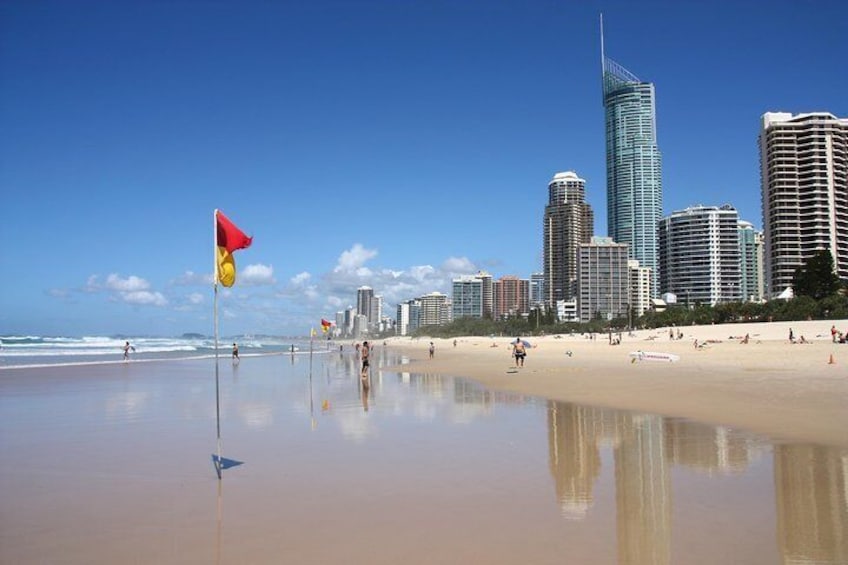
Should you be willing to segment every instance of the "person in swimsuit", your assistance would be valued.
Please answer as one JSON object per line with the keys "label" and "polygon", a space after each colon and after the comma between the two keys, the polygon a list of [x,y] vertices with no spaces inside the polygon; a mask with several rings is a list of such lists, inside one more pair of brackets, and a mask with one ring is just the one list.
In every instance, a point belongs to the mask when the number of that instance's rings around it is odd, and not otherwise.
{"label": "person in swimsuit", "polygon": [[359,351],[361,356],[362,361],[361,370],[361,379],[363,383],[363,386],[368,386],[368,379],[370,363],[369,361],[370,351],[370,346],[368,342],[364,341]]}
{"label": "person in swimsuit", "polygon": [[513,349],[513,354],[515,358],[515,362],[517,367],[523,367],[526,354],[526,349],[524,343],[520,338],[516,338]]}

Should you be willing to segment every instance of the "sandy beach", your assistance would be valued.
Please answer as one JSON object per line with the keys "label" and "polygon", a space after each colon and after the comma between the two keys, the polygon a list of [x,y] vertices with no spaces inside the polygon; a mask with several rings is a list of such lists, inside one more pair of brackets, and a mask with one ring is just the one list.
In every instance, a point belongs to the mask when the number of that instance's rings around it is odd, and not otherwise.
{"label": "sandy beach", "polygon": [[[244,356],[238,364],[226,359],[220,366],[220,426],[224,457],[234,462],[218,477],[215,467],[218,383],[211,358],[0,370],[0,445],[5,456],[0,467],[0,563],[291,563],[444,564],[585,563],[683,564],[808,562],[845,563],[848,555],[846,485],[846,346],[829,343],[829,323],[792,324],[812,344],[789,344],[787,324],[683,329],[684,339],[668,340],[668,329],[622,336],[622,345],[610,346],[606,335],[534,338],[524,368],[514,369],[507,337],[434,340],[435,356],[429,360],[429,339],[393,339],[374,348],[370,390],[360,387],[359,360],[352,346],[320,354]],[[679,362],[632,361],[628,354],[637,350],[676,353]],[[695,350],[694,338],[709,345]],[[749,344],[738,343],[747,331]]]}
{"label": "sandy beach", "polygon": [[[739,428],[769,436],[776,441],[801,441],[843,447],[848,445],[848,344],[832,343],[830,328],[848,331],[848,320],[732,324],[643,330],[622,334],[620,345],[610,345],[609,334],[531,337],[521,336],[531,343],[523,368],[515,369],[510,343],[517,336],[457,338],[455,347],[453,339],[392,338],[386,344],[401,349],[410,357],[404,371],[470,377],[488,387],[556,400],[685,418],[704,423]],[[678,362],[634,361],[628,353],[639,351],[670,353],[679,356]],[[429,359],[428,346],[431,340],[435,346],[434,359]],[[670,331],[683,333],[682,339],[669,339]],[[789,342],[790,328],[797,343]]]}

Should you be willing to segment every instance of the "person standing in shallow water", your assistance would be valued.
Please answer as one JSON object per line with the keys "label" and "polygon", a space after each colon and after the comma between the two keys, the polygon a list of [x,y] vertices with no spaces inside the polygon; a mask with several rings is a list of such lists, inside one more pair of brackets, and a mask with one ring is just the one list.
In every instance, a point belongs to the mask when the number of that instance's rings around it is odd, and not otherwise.
{"label": "person standing in shallow water", "polygon": [[239,355],[239,349],[237,343],[233,343],[232,356],[233,362],[237,362],[240,360]]}
{"label": "person standing in shallow water", "polygon": [[364,341],[359,351],[360,353],[362,362],[360,376],[364,387],[368,387],[368,380],[370,363],[369,359],[370,353],[370,347],[368,342]]}
{"label": "person standing in shallow water", "polygon": [[129,358],[129,354],[131,350],[135,352],[135,348],[131,346],[129,341],[126,341],[124,346],[123,347],[123,360],[128,362]]}

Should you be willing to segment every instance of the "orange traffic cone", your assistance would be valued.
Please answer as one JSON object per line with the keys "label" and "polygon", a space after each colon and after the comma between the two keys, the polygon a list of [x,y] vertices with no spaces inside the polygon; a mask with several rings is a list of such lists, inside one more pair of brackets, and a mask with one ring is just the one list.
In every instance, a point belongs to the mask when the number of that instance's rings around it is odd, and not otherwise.
{"label": "orange traffic cone", "polygon": [[828,364],[835,364],[835,360],[834,359],[833,354],[830,354],[830,355],[829,359]]}

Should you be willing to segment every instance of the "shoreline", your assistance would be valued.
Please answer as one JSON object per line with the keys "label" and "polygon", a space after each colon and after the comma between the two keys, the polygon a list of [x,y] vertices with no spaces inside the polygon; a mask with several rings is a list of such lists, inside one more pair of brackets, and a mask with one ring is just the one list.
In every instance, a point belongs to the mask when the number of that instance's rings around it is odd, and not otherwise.
{"label": "shoreline", "polygon": [[[848,344],[831,343],[830,326],[848,330],[848,320],[750,323],[638,330],[629,335],[623,332],[620,345],[610,345],[608,334],[596,334],[594,340],[580,334],[521,338],[531,342],[524,367],[516,369],[509,343],[517,337],[473,337],[451,338],[388,338],[387,345],[409,355],[409,363],[382,369],[427,374],[439,374],[472,379],[489,388],[573,403],[642,412],[743,429],[780,441],[814,443],[848,448]],[[661,362],[632,359],[629,354],[638,351],[661,352],[679,356],[679,362]],[[808,343],[789,343],[789,328],[798,341],[802,335]],[[669,340],[669,329],[682,332],[684,338]],[[428,350],[431,341],[436,345],[435,357],[430,360]],[[703,346],[695,349],[695,339]],[[750,341],[742,343],[747,333]]]}

